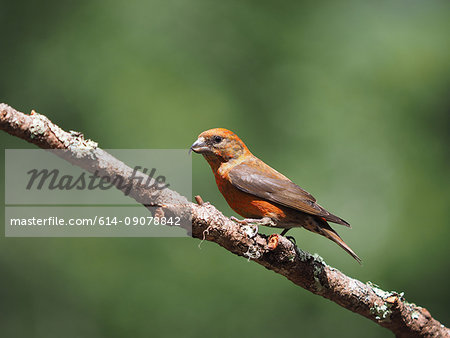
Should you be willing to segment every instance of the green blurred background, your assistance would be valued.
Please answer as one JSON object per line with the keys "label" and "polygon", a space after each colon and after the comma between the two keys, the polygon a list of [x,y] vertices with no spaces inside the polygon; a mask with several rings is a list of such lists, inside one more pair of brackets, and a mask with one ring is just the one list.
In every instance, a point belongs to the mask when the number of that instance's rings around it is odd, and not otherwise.
{"label": "green blurred background", "polygon": [[[302,249],[321,254],[328,263],[363,281],[373,281],[385,289],[403,291],[408,300],[428,308],[433,316],[445,324],[450,325],[449,257],[450,81],[450,3],[446,1],[309,2],[241,1],[9,1],[1,0],[0,7],[1,31],[0,80],[0,100],[22,111],[38,110],[66,130],[79,130],[105,148],[188,148],[202,130],[221,126],[235,131],[256,155],[312,193],[322,205],[352,223],[353,229],[334,226],[365,262],[362,267],[333,243],[300,229],[291,231]],[[85,239],[2,238],[0,245],[0,324],[2,337],[244,336],[361,337],[390,337],[390,333],[374,323],[294,285],[281,276],[231,254],[216,245],[187,238]],[[218,192],[208,165],[198,154],[193,157],[193,193],[214,204],[227,215],[235,215]],[[0,132],[1,148],[33,148],[29,144]]]}

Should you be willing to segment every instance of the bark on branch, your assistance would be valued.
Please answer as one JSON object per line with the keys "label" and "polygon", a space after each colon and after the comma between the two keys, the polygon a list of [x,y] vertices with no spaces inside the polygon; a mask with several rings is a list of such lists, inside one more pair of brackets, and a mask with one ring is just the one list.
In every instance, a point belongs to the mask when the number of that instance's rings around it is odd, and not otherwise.
{"label": "bark on branch", "polygon": [[[349,310],[359,314],[390,330],[398,337],[450,337],[450,330],[433,318],[425,308],[406,302],[401,293],[383,291],[370,283],[365,283],[347,276],[338,270],[328,265],[318,255],[312,255],[298,248],[283,236],[272,237],[270,241],[265,235],[257,235],[250,239],[243,228],[225,216],[212,205],[196,198],[198,204],[190,203],[186,197],[168,189],[159,190],[135,185],[130,196],[143,205],[159,206],[158,211],[162,213],[175,213],[183,218],[192,217],[192,237],[214,242],[235,254],[250,259],[263,266],[284,276],[297,285],[313,293],[326,298]],[[92,173],[97,171],[99,176],[120,176],[124,178],[130,177],[134,170],[100,148],[93,141],[84,139],[81,133],[64,131],[44,116],[33,111],[30,115],[19,112],[5,104],[0,104],[0,129],[45,149],[61,149],[66,150],[64,158]]]}

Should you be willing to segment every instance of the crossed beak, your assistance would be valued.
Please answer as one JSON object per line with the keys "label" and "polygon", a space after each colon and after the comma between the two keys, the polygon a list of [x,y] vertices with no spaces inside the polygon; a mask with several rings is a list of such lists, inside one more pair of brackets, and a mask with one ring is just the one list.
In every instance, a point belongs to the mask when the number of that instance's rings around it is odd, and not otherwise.
{"label": "crossed beak", "polygon": [[209,150],[209,149],[207,146],[203,137],[200,137],[193,143],[189,150],[189,154],[193,151],[196,153],[202,153]]}

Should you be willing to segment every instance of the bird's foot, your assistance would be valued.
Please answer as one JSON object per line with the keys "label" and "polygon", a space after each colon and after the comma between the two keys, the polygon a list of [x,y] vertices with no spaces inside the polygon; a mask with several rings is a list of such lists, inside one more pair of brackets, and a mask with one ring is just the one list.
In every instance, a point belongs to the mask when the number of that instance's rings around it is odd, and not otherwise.
{"label": "bird's foot", "polygon": [[258,232],[259,228],[260,225],[265,226],[275,226],[276,224],[273,220],[267,217],[266,217],[259,219],[254,219],[248,218],[241,220],[240,220],[233,216],[231,216],[230,219],[235,222],[241,225],[244,231],[247,235],[247,236],[251,238],[255,237]]}
{"label": "bird's foot", "polygon": [[294,237],[292,236],[286,236],[284,235],[292,228],[285,228],[280,234],[281,236],[285,236],[286,240],[287,239],[293,243],[295,245],[296,245],[296,241]]}
{"label": "bird's foot", "polygon": [[240,225],[245,234],[250,238],[251,238],[255,237],[259,230],[258,225],[251,221],[255,221],[252,219],[246,219],[240,220],[233,216],[231,216],[230,219]]}
{"label": "bird's foot", "polygon": [[247,225],[251,224],[253,225],[270,226],[272,227],[276,225],[276,224],[271,218],[267,217],[262,218],[260,219],[256,219],[248,218],[240,220],[233,216],[231,216],[230,219],[235,222],[242,225]]}
{"label": "bird's foot", "polygon": [[240,220],[237,218],[233,216],[231,216],[230,219],[231,220],[236,223],[239,224],[244,225],[248,224],[246,219]]}
{"label": "bird's foot", "polygon": [[256,225],[243,225],[241,228],[244,232],[249,238],[253,238],[257,235],[259,230],[258,225],[254,224]]}
{"label": "bird's foot", "polygon": [[260,223],[258,224],[265,226],[273,227],[277,225],[276,224],[272,219],[268,217],[265,217],[259,220]]}
{"label": "bird's foot", "polygon": [[296,246],[296,239],[292,236],[285,236],[286,238],[287,239]]}

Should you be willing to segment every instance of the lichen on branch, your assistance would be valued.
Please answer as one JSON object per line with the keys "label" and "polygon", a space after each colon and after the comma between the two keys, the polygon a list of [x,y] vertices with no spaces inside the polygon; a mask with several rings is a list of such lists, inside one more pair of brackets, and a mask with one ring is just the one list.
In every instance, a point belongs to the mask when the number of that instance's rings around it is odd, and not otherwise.
{"label": "lichen on branch", "polygon": [[[402,293],[384,291],[370,282],[365,283],[347,276],[340,271],[326,264],[320,256],[307,253],[282,236],[269,239],[266,235],[257,234],[252,237],[238,224],[225,216],[212,205],[204,202],[200,197],[196,198],[197,204],[189,202],[187,198],[167,188],[162,190],[148,188],[137,185],[129,196],[145,206],[157,206],[157,213],[172,213],[192,219],[192,237],[217,243],[232,253],[253,261],[285,277],[295,284],[313,293],[328,299],[351,311],[359,314],[390,330],[398,337],[450,337],[450,330],[431,316],[427,309],[407,302]],[[45,149],[67,149],[64,159],[92,173],[96,171],[102,176],[120,176],[127,178],[132,174],[133,169],[100,148],[96,142],[85,139],[82,133],[72,131],[67,132],[53,123],[45,116],[32,111],[30,115],[19,112],[5,104],[0,104],[0,129],[14,136],[18,137]]]}

